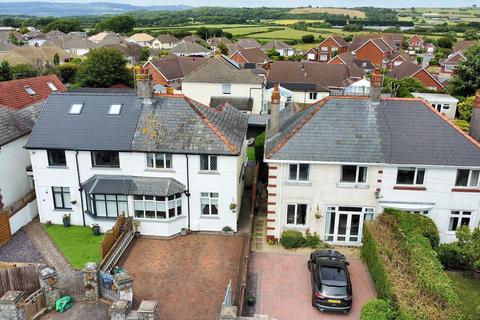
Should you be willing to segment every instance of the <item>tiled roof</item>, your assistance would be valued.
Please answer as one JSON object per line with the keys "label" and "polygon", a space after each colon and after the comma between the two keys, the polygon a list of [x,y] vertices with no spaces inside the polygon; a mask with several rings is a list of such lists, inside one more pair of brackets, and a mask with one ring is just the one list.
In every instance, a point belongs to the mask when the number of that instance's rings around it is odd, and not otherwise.
{"label": "tiled roof", "polygon": [[[41,76],[30,78],[7,81],[0,82],[0,106],[2,106],[14,109],[20,109],[33,104],[47,99],[50,94],[54,91],[49,87],[48,82],[52,83],[59,91],[66,91],[67,89],[56,75],[48,75],[44,76]],[[32,95],[26,92],[26,88],[29,87],[36,93]]]}
{"label": "tiled roof", "polygon": [[17,110],[13,110],[5,107],[0,107],[0,147],[23,136],[30,133],[41,110],[43,105],[43,101],[41,101],[32,105],[28,107]]}
{"label": "tiled roof", "polygon": [[421,70],[422,70],[422,66],[419,65],[408,61],[406,61],[401,63],[401,64],[397,66],[389,72],[388,72],[387,76],[392,78],[399,79],[410,77],[415,74]]}
{"label": "tiled roof", "polygon": [[173,48],[171,50],[172,53],[189,55],[190,54],[197,54],[201,53],[202,54],[206,54],[210,53],[210,50],[206,48],[195,42],[194,42],[183,41],[179,43]]}
{"label": "tiled roof", "polygon": [[211,46],[217,47],[220,43],[222,43],[226,45],[228,44],[232,44],[232,41],[229,39],[225,37],[213,37],[208,39],[207,38],[207,43]]}
{"label": "tiled roof", "polygon": [[293,47],[290,45],[289,45],[283,41],[279,40],[273,40],[263,46],[263,49],[268,50],[273,49],[278,50],[285,49],[289,49]]}
{"label": "tiled roof", "polygon": [[261,48],[261,44],[255,39],[251,38],[242,38],[244,39],[239,39],[237,43],[239,46],[246,49],[251,48]]}
{"label": "tiled roof", "polygon": [[474,41],[464,40],[462,41],[458,41],[453,48],[453,52],[461,51],[465,51],[472,46],[477,43],[478,43],[478,41]]}
{"label": "tiled roof", "polygon": [[256,83],[262,83],[262,80],[249,69],[241,69],[232,63],[229,59],[222,56],[216,56],[184,78],[183,82],[200,82],[223,83],[243,83],[247,84]]}
{"label": "tiled roof", "polygon": [[56,53],[58,54],[62,62],[71,57],[69,53],[56,46],[51,46],[43,45],[45,46],[37,47],[23,46],[15,48],[6,53],[0,54],[0,61],[6,60],[12,65],[24,64],[28,64],[33,65],[40,63],[51,63]]}
{"label": "tiled roof", "polygon": [[215,108],[220,107],[224,103],[228,103],[238,109],[244,111],[250,111],[251,113],[253,106],[253,98],[249,97],[234,97],[216,96],[212,96],[210,99],[210,104],[209,102],[210,107]]}
{"label": "tiled roof", "polygon": [[271,60],[265,52],[258,48],[249,48],[247,49],[241,49],[237,52],[240,54],[247,60],[247,62],[253,63],[257,63],[258,64],[267,62]]}
{"label": "tiled roof", "polygon": [[451,54],[445,59],[441,59],[440,63],[441,65],[450,64],[457,65],[461,62],[467,60],[461,51],[458,51]]}
{"label": "tiled roof", "polygon": [[377,163],[431,165],[476,166],[480,163],[480,144],[474,141],[424,101],[413,99],[382,99],[380,105],[374,107],[368,98],[336,97],[328,97],[294,114],[289,107],[281,111],[280,132],[274,136],[268,135],[265,151],[266,158],[274,160],[313,161],[351,163]]}
{"label": "tiled roof", "polygon": [[137,33],[135,34],[134,34],[128,38],[127,39],[127,40],[137,42],[148,42],[153,40],[155,38],[150,35],[146,33]]}
{"label": "tiled roof", "polygon": [[162,43],[166,43],[175,44],[181,41],[172,35],[170,34],[161,34],[156,37],[156,39]]}
{"label": "tiled roof", "polygon": [[209,61],[208,58],[201,57],[197,57],[177,56],[174,55],[152,60],[146,63],[150,63],[168,80],[181,79],[204,64]]}

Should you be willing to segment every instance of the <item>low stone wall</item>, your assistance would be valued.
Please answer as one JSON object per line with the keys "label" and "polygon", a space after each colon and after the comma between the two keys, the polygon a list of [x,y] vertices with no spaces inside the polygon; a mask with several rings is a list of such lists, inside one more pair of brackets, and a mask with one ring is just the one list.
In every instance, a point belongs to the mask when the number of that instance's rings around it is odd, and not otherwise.
{"label": "low stone wall", "polygon": [[268,315],[264,315],[256,314],[252,317],[240,317],[236,314],[238,314],[238,307],[236,306],[222,306],[221,312],[219,318],[219,320],[277,320],[275,319],[270,319]]}

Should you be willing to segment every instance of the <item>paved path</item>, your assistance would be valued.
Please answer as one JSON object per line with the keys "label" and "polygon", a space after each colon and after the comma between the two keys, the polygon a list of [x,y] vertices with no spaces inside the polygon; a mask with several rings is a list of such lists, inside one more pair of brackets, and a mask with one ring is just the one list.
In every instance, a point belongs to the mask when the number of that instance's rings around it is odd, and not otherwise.
{"label": "paved path", "polygon": [[307,267],[308,255],[300,254],[292,254],[253,252],[251,257],[250,274],[257,274],[257,293],[256,314],[267,314],[272,318],[280,320],[325,320],[335,319],[356,320],[360,318],[361,305],[375,297],[375,291],[366,268],[358,258],[349,258],[350,265],[349,269],[352,283],[353,295],[353,308],[349,314],[323,313],[312,307],[311,302],[311,289],[310,274]]}
{"label": "paved path", "polygon": [[42,256],[46,264],[54,267],[59,274],[72,273],[74,270],[70,266],[67,260],[59,250],[53,241],[43,229],[38,219],[35,219],[28,223],[25,227],[26,232],[37,248]]}

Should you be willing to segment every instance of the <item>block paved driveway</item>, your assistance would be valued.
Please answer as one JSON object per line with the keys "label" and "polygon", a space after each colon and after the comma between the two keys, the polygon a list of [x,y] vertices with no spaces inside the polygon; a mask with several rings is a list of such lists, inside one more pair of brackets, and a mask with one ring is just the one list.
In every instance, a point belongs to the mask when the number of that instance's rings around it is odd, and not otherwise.
{"label": "block paved driveway", "polygon": [[177,237],[170,239],[148,238],[139,238],[128,252],[126,260],[121,264],[134,278],[133,288],[134,292],[134,305],[138,305],[140,300],[155,300],[159,302],[158,311],[158,319],[173,320],[207,320],[218,319],[229,280],[232,279],[233,289],[236,292],[241,257],[246,239],[246,235],[225,236],[214,234],[196,234],[183,237]]}
{"label": "block paved driveway", "polygon": [[349,314],[321,312],[311,306],[311,291],[310,274],[307,267],[308,255],[300,254],[268,253],[264,252],[253,252],[250,267],[250,274],[255,273],[260,282],[257,286],[257,298],[256,313],[264,314],[279,320],[300,320],[353,319],[358,320],[360,316],[360,311],[362,304],[375,297],[375,292],[366,268],[358,258],[347,258],[350,263],[349,268],[353,290],[353,307]]}

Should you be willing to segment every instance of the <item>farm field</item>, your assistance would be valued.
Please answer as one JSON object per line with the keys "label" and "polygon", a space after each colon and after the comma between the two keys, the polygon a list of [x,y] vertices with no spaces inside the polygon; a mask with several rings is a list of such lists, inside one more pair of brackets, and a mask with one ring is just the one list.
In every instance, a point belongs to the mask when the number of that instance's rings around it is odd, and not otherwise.
{"label": "farm field", "polygon": [[313,8],[307,7],[309,8],[295,8],[288,12],[294,14],[298,14],[319,13],[340,14],[349,15],[350,17],[365,18],[366,18],[366,16],[364,12],[357,10],[352,9],[336,8],[330,8],[326,7],[320,8]]}
{"label": "farm field", "polygon": [[291,40],[289,39],[295,40],[299,40],[303,37],[301,36],[312,34],[316,37],[318,37],[317,33],[313,31],[307,31],[297,30],[289,28],[285,28],[284,30],[279,30],[263,33],[253,34],[248,37],[250,37],[262,39],[274,39]]}
{"label": "farm field", "polygon": [[282,20],[269,20],[265,22],[267,22],[280,25],[291,25],[302,21],[307,23],[320,22],[324,22],[324,20],[320,20],[304,19],[284,19]]}

